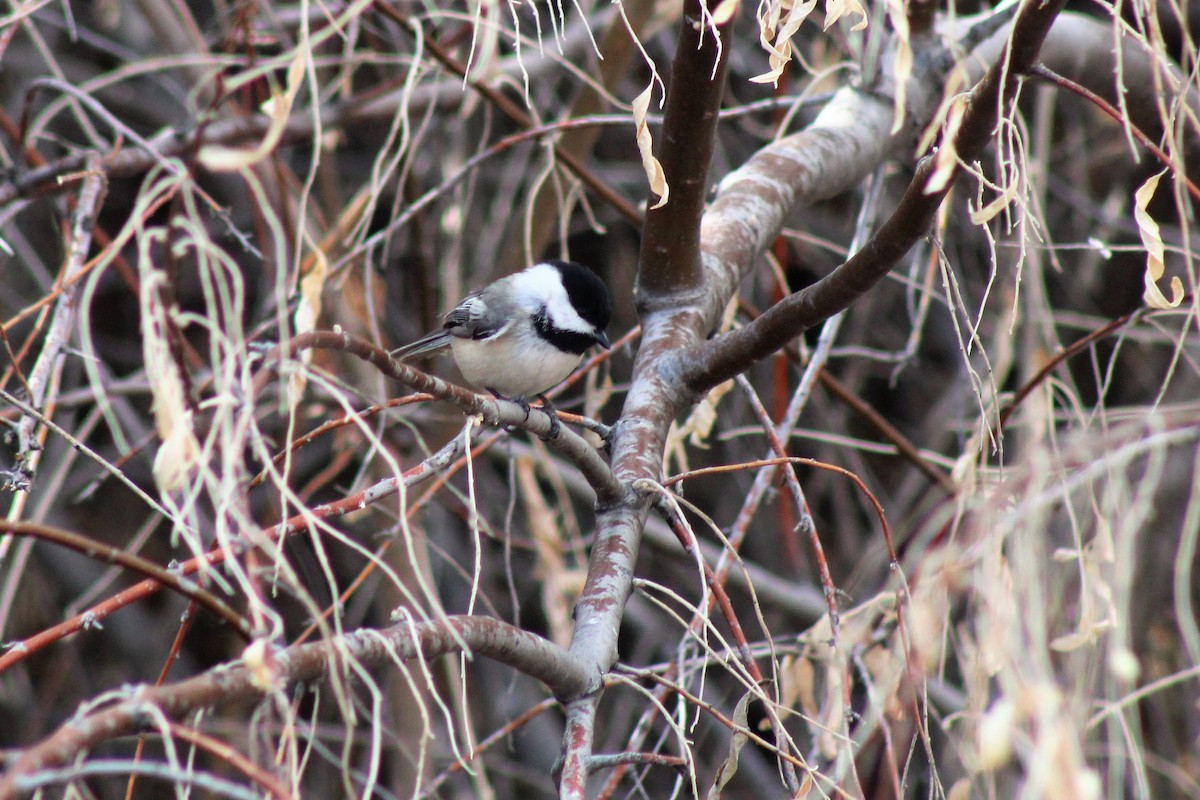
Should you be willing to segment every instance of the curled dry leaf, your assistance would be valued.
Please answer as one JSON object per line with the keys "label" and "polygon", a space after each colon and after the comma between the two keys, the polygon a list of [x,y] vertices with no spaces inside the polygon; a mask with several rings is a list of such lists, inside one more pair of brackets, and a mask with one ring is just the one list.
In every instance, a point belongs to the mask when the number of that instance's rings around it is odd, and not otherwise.
{"label": "curled dry leaf", "polygon": [[[791,58],[791,39],[816,6],[816,0],[795,4],[790,0],[778,0],[760,8],[759,20],[760,28],[760,44],[768,53],[770,69],[765,73],[751,78],[750,82],[777,84]],[[786,18],[782,17],[785,10],[787,13]]]}
{"label": "curled dry leaf", "polygon": [[[893,28],[895,44],[895,54],[893,64],[895,91],[893,124],[890,132],[895,135],[901,128],[905,119],[907,81],[912,74],[913,60],[913,53],[910,41],[910,30],[907,13],[906,4],[903,0],[887,0],[887,14]],[[857,11],[863,15],[861,22],[851,30],[855,30],[866,26],[866,17],[860,6]]]}
{"label": "curled dry leaf", "polygon": [[[300,299],[293,317],[293,324],[297,335],[314,330],[321,314],[322,306],[322,292],[329,273],[328,260],[323,249],[315,248],[313,252],[313,260],[308,270],[300,280]],[[299,401],[305,388],[306,378],[304,370],[292,370],[288,384],[288,405],[293,409]],[[312,358],[312,349],[307,349],[297,354],[302,363],[309,364]]]}
{"label": "curled dry leaf", "polygon": [[742,731],[748,728],[748,705],[755,695],[751,692],[746,692],[737,704],[732,715],[732,720],[740,729],[733,731],[726,759],[718,769],[714,779],[714,783],[707,795],[707,800],[719,800],[723,789],[737,771],[740,753],[749,737]]}
{"label": "curled dry leaf", "polygon": [[[844,17],[856,13],[860,19],[851,27],[851,31],[858,31],[866,28],[868,24],[868,19],[864,8],[858,0],[826,0],[826,15],[823,27],[826,30]],[[889,1],[889,6],[893,3]]]}
{"label": "curled dry leaf", "polygon": [[159,490],[165,493],[181,488],[193,468],[199,463],[202,448],[194,432],[192,413],[186,402],[184,386],[177,364],[171,354],[167,336],[168,309],[163,305],[161,290],[167,279],[161,272],[145,268],[141,277],[141,322],[143,354],[153,399],[152,408],[157,432],[162,442],[153,463],[153,474]]}
{"label": "curled dry leaf", "polygon": [[254,148],[234,148],[213,144],[201,147],[196,158],[206,169],[216,172],[233,172],[252,166],[267,157],[278,145],[303,78],[307,54],[303,48],[299,48],[288,70],[286,91],[274,91],[270,99],[263,103],[262,110],[270,119],[270,124],[261,141]]}
{"label": "curled dry leaf", "polygon": [[653,154],[653,143],[647,121],[648,112],[654,86],[653,82],[634,100],[632,106],[636,129],[636,141],[651,192],[658,196],[659,200],[650,208],[655,209],[662,207],[668,202],[669,188],[662,165]]}
{"label": "curled dry leaf", "polygon": [[1160,309],[1174,308],[1180,305],[1184,296],[1184,290],[1181,279],[1177,276],[1171,278],[1171,299],[1167,299],[1157,285],[1157,281],[1163,277],[1165,269],[1165,251],[1158,224],[1148,213],[1146,209],[1165,170],[1148,179],[1136,192],[1134,214],[1143,245],[1147,253],[1147,264],[1144,278],[1145,282],[1144,301],[1150,307]]}

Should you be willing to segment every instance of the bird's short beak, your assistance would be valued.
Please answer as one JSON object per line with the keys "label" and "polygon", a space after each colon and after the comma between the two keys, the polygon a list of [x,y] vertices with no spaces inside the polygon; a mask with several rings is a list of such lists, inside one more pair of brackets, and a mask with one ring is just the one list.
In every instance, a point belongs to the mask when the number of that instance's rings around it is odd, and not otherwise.
{"label": "bird's short beak", "polygon": [[610,341],[604,332],[599,332],[595,338],[596,343],[606,350],[611,349]]}

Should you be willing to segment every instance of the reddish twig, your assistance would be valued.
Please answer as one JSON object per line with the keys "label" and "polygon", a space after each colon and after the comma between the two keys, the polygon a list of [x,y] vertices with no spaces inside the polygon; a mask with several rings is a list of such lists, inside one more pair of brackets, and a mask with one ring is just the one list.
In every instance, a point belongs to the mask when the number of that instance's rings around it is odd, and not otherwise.
{"label": "reddish twig", "polygon": [[1017,408],[1057,367],[1097,341],[1130,323],[1142,312],[1138,310],[1118,317],[1078,339],[1053,357],[1033,376],[1022,386],[1017,391],[1001,410],[996,433],[1002,430],[1010,416]]}
{"label": "reddish twig", "polygon": [[226,763],[244,775],[276,800],[294,800],[296,796],[277,777],[242,754],[225,742],[207,735],[195,729],[170,721],[167,728],[170,735],[202,749],[214,756],[222,763]]}
{"label": "reddish twig", "polygon": [[[289,455],[310,444],[331,431],[355,424],[356,419],[365,419],[390,409],[428,401],[435,398],[432,394],[421,393],[389,399],[383,403],[376,404],[353,414],[347,414],[337,419],[326,422],[294,440],[282,451],[272,458],[272,463],[279,466]],[[255,488],[264,482],[268,474],[268,469],[263,469],[246,484],[248,489]]]}
{"label": "reddish twig", "polygon": [[[839,632],[839,616],[837,604],[837,593],[819,535],[802,488],[790,462],[782,462],[784,480],[800,518],[796,528],[808,536],[813,551],[815,563],[829,610],[832,637],[831,646],[836,649]],[[747,399],[767,438],[769,447],[781,459],[789,458],[785,446],[778,436],[775,426],[757,394],[744,376],[738,376],[737,384]]]}
{"label": "reddish twig", "polygon": [[[557,704],[553,698],[546,698],[528,709],[472,747],[472,754],[477,757],[512,735],[522,727]],[[467,768],[462,761],[454,761],[442,772],[436,776],[422,789],[420,797],[425,798],[432,796],[449,778]]]}
{"label": "reddish twig", "polygon": [[[699,554],[692,533],[674,507],[664,499],[657,504],[663,512],[672,531],[686,552],[701,564],[704,578],[712,593],[711,608],[714,600],[721,611],[737,650],[739,658],[751,679],[759,686],[765,685],[767,681],[755,659],[727,592],[710,567]],[[782,750],[782,742],[790,741],[773,703],[764,703],[765,712]],[[791,764],[784,760],[782,764],[790,791],[794,793],[799,786],[799,781]],[[697,619],[692,627],[696,627]]]}
{"label": "reddish twig", "polygon": [[[178,657],[186,634],[191,628],[194,620],[197,607],[196,601],[192,599],[183,615],[170,649],[154,685],[161,686],[165,684],[168,673]],[[140,736],[133,757],[135,763],[139,762],[143,755],[146,742],[146,736]],[[130,775],[124,800],[133,800],[133,793],[137,777],[136,773]]]}
{"label": "reddish twig", "polygon": [[834,397],[849,407],[875,429],[883,438],[894,446],[902,457],[911,463],[943,491],[949,497],[957,496],[958,488],[953,479],[925,458],[908,438],[873,408],[859,397],[847,386],[823,368],[818,377],[821,383]]}
{"label": "reddish twig", "polygon": [[[64,637],[93,625],[122,608],[144,599],[160,590],[164,586],[156,579],[147,579],[137,583],[80,613],[25,639],[13,642],[0,657],[0,673]],[[261,529],[249,539],[263,538],[273,541],[307,529],[313,518],[325,519],[351,513],[388,496],[398,490],[396,479],[387,479],[363,491],[334,502],[321,505],[292,517],[280,526]],[[221,563],[235,553],[225,548],[220,548],[183,562],[175,574],[186,576]],[[402,479],[407,487],[433,476],[443,465],[436,456],[405,472]]]}
{"label": "reddish twig", "polygon": [[[150,581],[179,593],[211,611],[247,640],[252,637],[253,631],[249,622],[219,598],[184,577],[182,572],[175,572],[139,556],[132,554],[82,535],[47,525],[16,521],[0,521],[0,534],[33,538],[67,548],[99,561],[116,565],[145,577]],[[0,672],[7,666],[0,657]],[[8,653],[22,646],[19,642]]]}
{"label": "reddish twig", "polygon": [[1102,97],[1076,82],[1052,70],[1044,64],[1039,63],[1030,68],[1031,73],[1081,97],[1094,105],[1120,125],[1125,126],[1139,142],[1143,146],[1166,168],[1171,171],[1173,177],[1182,181],[1188,192],[1196,202],[1200,202],[1200,189],[1182,172],[1178,163],[1159,147],[1132,121],[1123,116],[1118,109]]}

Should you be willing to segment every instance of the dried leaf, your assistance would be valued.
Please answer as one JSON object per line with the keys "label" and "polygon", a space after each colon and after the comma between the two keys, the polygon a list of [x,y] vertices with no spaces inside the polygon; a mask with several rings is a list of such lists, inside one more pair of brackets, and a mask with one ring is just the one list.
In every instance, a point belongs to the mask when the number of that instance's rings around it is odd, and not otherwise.
{"label": "dried leaf", "polygon": [[[777,84],[791,58],[791,39],[816,6],[818,0],[808,0],[797,5],[793,5],[787,0],[772,4],[765,16],[760,13],[760,43],[768,53],[770,69],[764,74],[750,78],[751,82]],[[788,13],[782,28],[778,28],[781,10],[787,7]]]}
{"label": "dried leaf", "polygon": [[852,14],[859,14],[860,20],[852,26],[851,31],[857,31],[867,28],[868,20],[864,7],[856,0],[826,0],[826,15],[823,27],[826,30],[842,18]]}
{"label": "dried leaf", "polygon": [[1184,288],[1179,276],[1172,277],[1170,284],[1172,296],[1169,301],[1158,287],[1156,282],[1163,277],[1165,269],[1165,251],[1158,224],[1151,218],[1146,209],[1156,190],[1164,170],[1148,179],[1136,192],[1134,213],[1143,245],[1147,253],[1147,265],[1144,277],[1145,285],[1143,300],[1149,307],[1161,309],[1178,307],[1184,298]]}
{"label": "dried leaf", "polygon": [[747,734],[740,732],[748,727],[748,707],[750,700],[755,696],[750,692],[746,692],[737,704],[732,715],[732,721],[740,727],[732,735],[726,760],[718,769],[714,779],[714,783],[707,795],[707,800],[719,800],[725,786],[737,771],[740,752],[748,739]]}
{"label": "dried leaf", "polygon": [[713,26],[719,26],[723,25],[731,19],[736,13],[740,5],[740,0],[720,0],[716,8],[711,13]]}
{"label": "dried leaf", "polygon": [[[887,0],[887,13],[894,32],[895,54],[893,65],[895,91],[893,123],[891,133],[895,134],[902,128],[905,119],[907,82],[912,73],[913,61],[913,53],[910,42],[910,29],[904,0]],[[866,26],[866,17],[859,7],[863,17],[862,23],[851,30]]]}
{"label": "dried leaf", "polygon": [[157,433],[162,441],[153,463],[153,475],[160,491],[166,493],[182,488],[192,470],[200,463],[202,448],[195,434],[192,413],[186,402],[184,385],[176,362],[171,354],[168,339],[168,309],[163,305],[160,288],[168,279],[158,270],[145,269],[142,274],[141,293],[141,322],[143,355],[153,400],[152,407]]}
{"label": "dried leaf", "polygon": [[299,48],[288,70],[286,91],[274,91],[271,98],[263,103],[261,110],[271,119],[267,130],[259,144],[252,148],[234,148],[216,144],[200,147],[197,158],[201,165],[212,172],[234,172],[251,166],[266,158],[278,145],[303,79],[307,53],[304,49]]}
{"label": "dried leaf", "polygon": [[636,129],[636,140],[651,192],[658,196],[660,200],[650,208],[656,209],[666,205],[669,195],[669,189],[661,163],[653,155],[653,144],[647,121],[648,112],[654,84],[653,81],[632,103]]}
{"label": "dried leaf", "polygon": [[955,138],[962,123],[966,108],[966,98],[958,97],[953,100],[948,111],[941,139],[941,145],[934,157],[935,168],[925,186],[924,193],[930,195],[943,191],[955,176],[958,160]]}
{"label": "dried leaf", "polygon": [[1020,183],[1016,176],[1013,176],[997,197],[981,208],[970,213],[970,220],[977,225],[984,225],[1010,205],[1012,201],[1016,196],[1020,187]]}
{"label": "dried leaf", "polygon": [[1010,760],[1013,749],[1012,744],[1016,729],[1016,709],[1012,703],[1002,699],[997,702],[983,716],[978,727],[978,746],[979,766],[982,771],[992,771],[1001,767]]}
{"label": "dried leaf", "polygon": [[949,114],[951,106],[959,100],[959,95],[967,83],[969,75],[965,65],[960,63],[947,76],[942,95],[938,108],[932,116],[917,145],[915,152],[918,156],[924,153],[932,146]]}
{"label": "dried leaf", "polygon": [[[296,335],[314,330],[321,314],[323,289],[329,273],[329,266],[327,258],[323,250],[318,248],[313,251],[314,259],[310,268],[300,280],[300,300],[293,317],[293,323]],[[294,408],[301,398],[306,383],[305,370],[298,369],[291,372],[288,385],[288,406]],[[305,365],[312,362],[312,349],[307,349],[297,355]]]}

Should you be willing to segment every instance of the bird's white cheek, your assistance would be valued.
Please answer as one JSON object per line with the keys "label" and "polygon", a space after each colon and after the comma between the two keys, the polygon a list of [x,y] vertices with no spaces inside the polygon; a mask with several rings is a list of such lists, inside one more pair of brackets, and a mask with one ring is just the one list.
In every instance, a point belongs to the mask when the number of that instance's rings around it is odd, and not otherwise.
{"label": "bird's white cheek", "polygon": [[562,352],[533,337],[504,336],[493,340],[454,339],[451,344],[453,356],[465,380],[474,387],[481,389],[492,389],[507,397],[531,397],[551,388],[569,375],[581,361],[581,356]]}

